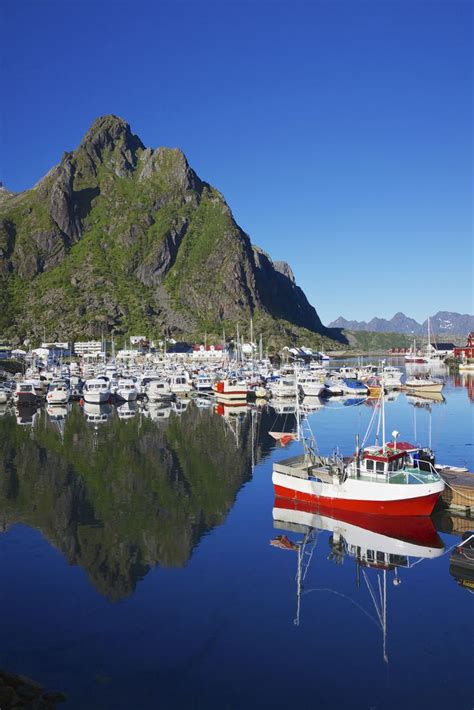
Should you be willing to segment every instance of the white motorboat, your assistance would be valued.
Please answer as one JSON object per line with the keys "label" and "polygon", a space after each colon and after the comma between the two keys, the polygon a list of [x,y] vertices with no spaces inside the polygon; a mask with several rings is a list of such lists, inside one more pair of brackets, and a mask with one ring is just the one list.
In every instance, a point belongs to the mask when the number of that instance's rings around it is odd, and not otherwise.
{"label": "white motorboat", "polygon": [[178,395],[187,395],[192,389],[192,383],[187,372],[183,372],[172,375],[170,379],[170,388],[172,393]]}
{"label": "white motorboat", "polygon": [[63,405],[68,403],[70,396],[70,389],[68,383],[64,380],[53,380],[50,385],[48,391],[46,395],[46,400],[49,405]]}
{"label": "white motorboat", "polygon": [[430,393],[441,393],[444,386],[443,382],[429,378],[428,376],[410,376],[405,383],[406,388],[414,392],[421,393],[425,392]]}
{"label": "white motorboat", "polygon": [[305,396],[318,397],[325,392],[326,388],[324,382],[322,382],[320,377],[313,375],[298,375],[298,390]]}
{"label": "white motorboat", "polygon": [[133,379],[119,379],[118,382],[116,393],[117,396],[126,402],[136,401],[138,394],[138,390],[135,383]]}
{"label": "white motorboat", "polygon": [[0,384],[0,404],[6,404],[8,400],[10,397],[10,392],[6,389],[4,389]]}
{"label": "white motorboat", "polygon": [[341,385],[340,385],[344,394],[353,395],[368,395],[368,388],[366,384],[361,381],[357,379],[351,378],[343,378]]}
{"label": "white motorboat", "polygon": [[149,401],[152,402],[168,401],[173,399],[175,395],[171,390],[170,384],[167,380],[159,379],[152,379],[147,385],[145,389],[145,394]]}
{"label": "white motorboat", "polygon": [[343,378],[339,375],[337,373],[333,373],[333,374],[329,376],[325,383],[327,393],[331,395],[337,396],[343,394]]}
{"label": "white motorboat", "polygon": [[16,387],[13,395],[13,399],[14,403],[18,406],[27,405],[32,405],[36,404],[38,400],[38,396],[35,389],[34,382],[30,381],[21,381],[16,383]]}
{"label": "white motorboat", "polygon": [[385,389],[399,389],[402,385],[402,379],[403,373],[401,369],[393,366],[385,366],[379,376],[380,380],[382,384]]}
{"label": "white motorboat", "polygon": [[199,392],[211,391],[212,387],[212,381],[210,375],[203,373],[201,373],[194,378],[193,383],[194,388]]}
{"label": "white motorboat", "polygon": [[224,379],[218,381],[213,384],[212,389],[218,398],[224,400],[246,400],[249,390],[247,382],[243,381],[238,381],[234,379]]}
{"label": "white motorboat", "polygon": [[279,379],[269,383],[268,386],[273,397],[279,399],[288,397],[293,399],[297,396],[298,390],[298,385],[296,376],[292,375],[282,375]]}
{"label": "white motorboat", "polygon": [[108,402],[111,396],[111,392],[107,379],[97,378],[86,380],[83,389],[83,398],[85,402],[93,404],[99,404]]}

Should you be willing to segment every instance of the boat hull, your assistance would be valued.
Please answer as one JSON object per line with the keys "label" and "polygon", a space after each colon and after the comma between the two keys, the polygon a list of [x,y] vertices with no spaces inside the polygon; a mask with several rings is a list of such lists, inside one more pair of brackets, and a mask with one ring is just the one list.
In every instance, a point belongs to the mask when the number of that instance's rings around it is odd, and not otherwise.
{"label": "boat hull", "polygon": [[437,394],[441,393],[444,386],[444,383],[433,383],[424,385],[422,384],[414,384],[407,381],[406,386],[407,389],[414,393],[433,393]]}
{"label": "boat hull", "polygon": [[51,405],[56,405],[67,404],[69,400],[69,392],[64,392],[49,392],[46,397],[47,403]]}
{"label": "boat hull", "polygon": [[217,390],[213,388],[213,390],[217,398],[218,399],[224,401],[241,400],[246,400],[247,398],[248,391],[243,389],[230,390],[224,391]]}
{"label": "boat hull", "polygon": [[83,391],[83,397],[84,401],[91,404],[99,404],[108,403],[111,396],[111,391],[90,391],[92,392]]}
{"label": "boat hull", "polygon": [[333,484],[286,474],[274,470],[272,480],[276,497],[311,503],[333,509],[380,515],[429,516],[444,488],[444,482],[440,480],[430,483],[423,483],[414,485],[373,483],[349,478],[342,484]]}

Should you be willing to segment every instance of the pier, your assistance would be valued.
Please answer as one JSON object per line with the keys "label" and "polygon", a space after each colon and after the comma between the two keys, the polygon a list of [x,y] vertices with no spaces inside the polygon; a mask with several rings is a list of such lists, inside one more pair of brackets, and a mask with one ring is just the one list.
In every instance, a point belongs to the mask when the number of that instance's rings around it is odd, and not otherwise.
{"label": "pier", "polygon": [[474,473],[470,472],[462,472],[452,468],[437,469],[440,475],[447,484],[440,498],[442,504],[451,509],[457,510],[461,510],[469,514],[474,513]]}

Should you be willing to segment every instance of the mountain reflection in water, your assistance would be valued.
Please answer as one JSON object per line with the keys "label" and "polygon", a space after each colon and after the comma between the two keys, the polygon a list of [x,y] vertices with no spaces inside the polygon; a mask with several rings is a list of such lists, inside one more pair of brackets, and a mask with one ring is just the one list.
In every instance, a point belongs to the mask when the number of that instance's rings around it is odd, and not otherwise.
{"label": "mountain reflection in water", "polygon": [[36,410],[21,413],[21,417],[5,416],[0,419],[0,439],[3,455],[0,461],[0,520],[4,531],[18,522],[38,529],[73,564],[80,565],[87,573],[94,587],[110,600],[118,600],[132,594],[138,581],[154,566],[183,567],[204,534],[224,521],[241,486],[250,479],[252,466],[269,453],[275,442],[268,435],[269,422],[276,420],[273,411],[235,411],[226,409],[219,412],[190,403],[180,409],[179,416],[173,410],[157,424],[155,412],[139,414],[132,408],[117,413],[108,405],[96,412],[83,412],[77,404],[63,412]]}

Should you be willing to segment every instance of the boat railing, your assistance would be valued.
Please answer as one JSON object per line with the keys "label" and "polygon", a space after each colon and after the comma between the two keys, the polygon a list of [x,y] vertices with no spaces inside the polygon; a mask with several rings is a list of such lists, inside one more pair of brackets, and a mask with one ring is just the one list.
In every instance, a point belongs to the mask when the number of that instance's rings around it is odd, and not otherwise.
{"label": "boat railing", "polygon": [[[432,475],[437,479],[435,480],[440,480],[441,478],[439,473],[430,461],[422,460],[423,465],[428,467],[428,473]],[[417,468],[420,473],[424,473],[420,467],[420,461],[416,459],[413,463],[415,464],[414,468]]]}
{"label": "boat railing", "polygon": [[423,461],[423,466],[427,466],[428,470],[421,470],[418,460],[414,460],[410,466],[400,470],[389,473],[388,481],[396,483],[400,481],[393,481],[390,479],[396,479],[404,474],[407,483],[410,477],[418,483],[423,484],[441,480],[440,475],[429,461]]}

